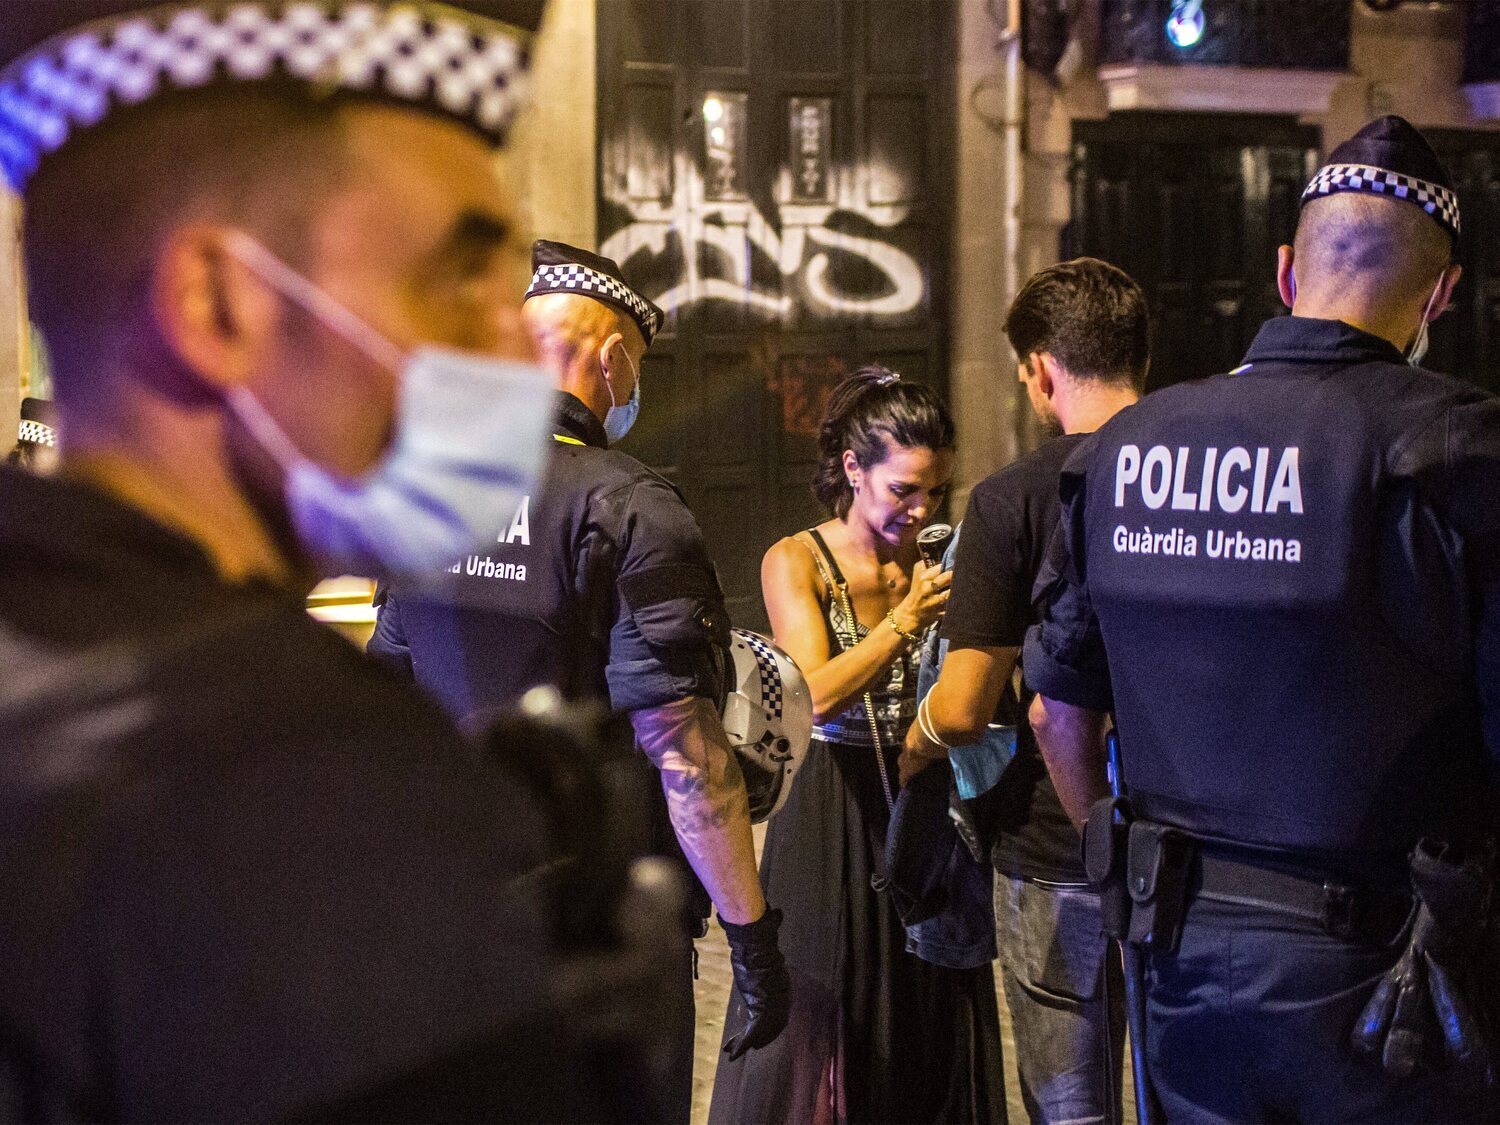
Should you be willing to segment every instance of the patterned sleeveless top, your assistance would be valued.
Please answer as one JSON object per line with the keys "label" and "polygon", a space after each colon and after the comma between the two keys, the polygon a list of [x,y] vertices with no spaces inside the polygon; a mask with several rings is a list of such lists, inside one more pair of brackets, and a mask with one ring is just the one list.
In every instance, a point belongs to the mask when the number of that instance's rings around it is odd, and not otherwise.
{"label": "patterned sleeveless top", "polygon": [[[882,676],[871,685],[870,694],[880,738],[886,751],[898,753],[908,728],[915,719],[917,678],[920,651],[913,646],[897,658]],[[831,651],[842,652],[851,648],[869,633],[868,627],[852,619],[840,590],[846,583],[836,561],[821,534],[814,528],[807,531],[816,546],[814,557],[829,594],[824,610],[829,633]],[[869,718],[862,695],[844,711],[826,722],[813,726],[813,735],[821,740],[865,747],[874,747]]]}

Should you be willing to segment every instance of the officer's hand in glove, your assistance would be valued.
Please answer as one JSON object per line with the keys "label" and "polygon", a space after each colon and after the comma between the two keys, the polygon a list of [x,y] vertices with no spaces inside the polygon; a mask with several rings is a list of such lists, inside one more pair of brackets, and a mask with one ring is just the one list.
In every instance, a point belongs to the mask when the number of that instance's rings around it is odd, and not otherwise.
{"label": "officer's hand in glove", "polygon": [[731,1013],[730,1020],[743,1019],[742,1027],[726,1041],[723,1048],[731,1060],[737,1060],[748,1050],[765,1046],[774,1040],[786,1026],[790,1012],[791,982],[777,938],[782,916],[779,910],[769,908],[757,921],[745,924],[735,924],[719,919],[728,939],[733,975],[744,1011],[742,1018],[737,1011]]}

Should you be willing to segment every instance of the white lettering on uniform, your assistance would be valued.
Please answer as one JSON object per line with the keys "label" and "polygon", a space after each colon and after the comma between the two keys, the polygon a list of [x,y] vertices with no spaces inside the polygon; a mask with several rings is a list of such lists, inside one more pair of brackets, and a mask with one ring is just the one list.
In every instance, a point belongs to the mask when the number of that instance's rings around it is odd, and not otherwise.
{"label": "white lettering on uniform", "polygon": [[1186,476],[1189,465],[1189,447],[1179,447],[1177,453],[1178,459],[1175,470],[1171,506],[1174,510],[1194,510],[1197,505],[1198,496],[1186,490]]}
{"label": "white lettering on uniform", "polygon": [[[1274,515],[1280,512],[1304,514],[1300,475],[1300,448],[1287,446],[1280,451],[1273,474],[1270,448],[1234,446],[1221,453],[1218,447],[1207,447],[1197,454],[1191,447],[1151,446],[1143,455],[1139,445],[1121,445],[1116,458],[1115,506],[1122,509],[1132,488],[1139,490],[1139,503],[1154,511],[1166,507],[1169,497],[1171,510],[1238,514],[1248,507],[1249,513]],[[1194,462],[1195,455],[1201,458],[1201,467]],[[1192,491],[1195,480],[1199,491]]]}
{"label": "white lettering on uniform", "polygon": [[1300,563],[1302,556],[1302,545],[1298,538],[1262,537],[1251,537],[1238,530],[1231,535],[1221,530],[1212,529],[1207,532],[1205,544],[1207,556],[1213,559]]}
{"label": "white lettering on uniform", "polygon": [[1218,452],[1217,447],[1207,447],[1200,485],[1200,495],[1199,511],[1206,512],[1211,510],[1213,495],[1213,474]]}
{"label": "white lettering on uniform", "polygon": [[[1151,510],[1160,509],[1166,501],[1171,485],[1171,452],[1164,446],[1157,445],[1150,448],[1145,457],[1141,474],[1141,488],[1143,501]],[[1159,482],[1153,485],[1153,474],[1159,470]]]}
{"label": "white lettering on uniform", "polygon": [[1267,514],[1274,514],[1282,502],[1286,502],[1291,512],[1297,514],[1303,514],[1303,502],[1300,484],[1299,455],[1299,447],[1288,447],[1283,451],[1265,508]]}
{"label": "white lettering on uniform", "polygon": [[[1227,532],[1221,529],[1209,529],[1206,534],[1204,542],[1206,556],[1211,559],[1244,562],[1277,562],[1300,563],[1302,559],[1302,544],[1298,538],[1248,536],[1242,531]],[[1173,527],[1163,531],[1155,531],[1148,525],[1134,531],[1122,524],[1113,528],[1111,544],[1116,554],[1194,558],[1199,554],[1199,536],[1180,527]]]}
{"label": "white lettering on uniform", "polygon": [[492,557],[472,555],[465,560],[464,567],[465,572],[469,577],[525,582],[527,578],[527,565],[510,562],[496,562]]}
{"label": "white lettering on uniform", "polygon": [[1256,453],[1251,509],[1252,513],[1262,513],[1264,509],[1265,491],[1269,452],[1269,448],[1259,447]]}
{"label": "white lettering on uniform", "polygon": [[497,538],[497,542],[508,544],[519,543],[525,546],[530,546],[529,527],[529,495],[524,495],[508,528]]}
{"label": "white lettering on uniform", "polygon": [[1242,509],[1250,493],[1242,484],[1231,491],[1229,485],[1230,473],[1238,466],[1238,471],[1242,473],[1249,470],[1251,462],[1248,452],[1243,447],[1234,447],[1226,452],[1219,467],[1217,482],[1217,498],[1220,509],[1227,513],[1236,513]]}
{"label": "white lettering on uniform", "polygon": [[1117,459],[1115,501],[1115,507],[1124,507],[1126,486],[1138,481],[1141,464],[1140,450],[1138,446],[1129,444],[1121,447]]}

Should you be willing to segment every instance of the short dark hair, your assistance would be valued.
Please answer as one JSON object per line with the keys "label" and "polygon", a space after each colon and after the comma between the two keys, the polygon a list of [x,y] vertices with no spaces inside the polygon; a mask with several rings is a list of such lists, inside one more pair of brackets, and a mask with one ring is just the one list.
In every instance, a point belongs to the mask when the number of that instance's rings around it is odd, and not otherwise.
{"label": "short dark hair", "polygon": [[1009,311],[1003,328],[1018,358],[1024,361],[1033,353],[1050,353],[1071,375],[1088,379],[1129,384],[1139,390],[1144,386],[1149,358],[1149,317],[1145,296],[1139,285],[1124,271],[1099,259],[1083,257],[1053,265],[1037,272],[1022,286]]}
{"label": "short dark hair", "polygon": [[319,205],[341,181],[343,129],[339,99],[315,100],[293,87],[270,83],[254,87],[221,87],[180,93],[119,114],[47,157],[26,190],[23,238],[31,315],[45,337],[54,364],[56,397],[63,406],[87,402],[103,366],[148,324],[149,282],[157,252],[175,227],[196,220],[237,223],[295,264],[307,257],[305,234]]}
{"label": "short dark hair", "polygon": [[901,380],[897,374],[880,365],[866,365],[841,382],[830,395],[820,427],[819,440],[820,463],[813,485],[814,495],[827,510],[841,519],[850,511],[853,495],[842,463],[845,450],[852,451],[860,467],[867,470],[887,458],[890,442],[906,447],[946,450],[954,447],[955,425],[941,398],[929,387]]}

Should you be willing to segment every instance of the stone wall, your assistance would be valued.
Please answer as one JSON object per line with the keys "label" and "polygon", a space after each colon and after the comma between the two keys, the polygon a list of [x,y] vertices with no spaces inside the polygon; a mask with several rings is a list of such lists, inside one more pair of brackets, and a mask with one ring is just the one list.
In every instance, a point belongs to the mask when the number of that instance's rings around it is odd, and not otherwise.
{"label": "stone wall", "polygon": [[594,249],[597,235],[595,0],[553,0],[547,11],[535,45],[532,81],[533,103],[518,122],[508,159],[510,176],[529,198],[529,222],[536,235]]}

